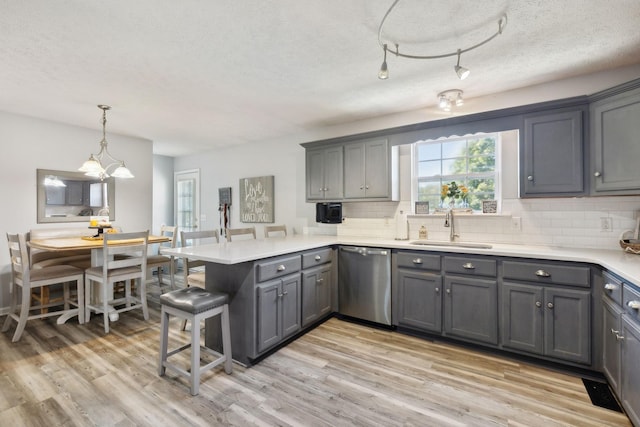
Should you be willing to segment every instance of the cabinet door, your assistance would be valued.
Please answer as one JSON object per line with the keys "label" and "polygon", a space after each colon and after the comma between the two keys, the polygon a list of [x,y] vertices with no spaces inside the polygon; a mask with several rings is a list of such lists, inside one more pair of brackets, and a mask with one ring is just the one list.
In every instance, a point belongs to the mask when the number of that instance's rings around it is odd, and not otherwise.
{"label": "cabinet door", "polygon": [[325,191],[324,190],[324,150],[306,150],[306,197],[310,200],[323,200]]}
{"label": "cabinet door", "polygon": [[66,187],[62,187],[46,186],[45,189],[45,193],[46,205],[65,205],[66,201]]}
{"label": "cabinet door", "polygon": [[626,315],[622,315],[622,332],[623,338],[621,348],[621,394],[623,406],[628,416],[634,425],[640,426],[640,368],[638,368],[638,361],[640,361],[640,326]]}
{"label": "cabinet door", "polygon": [[638,168],[638,160],[640,156],[640,144],[638,144],[638,136],[640,132],[640,88],[632,91],[593,103],[591,109],[593,151],[594,167],[593,187],[595,193],[613,191],[619,194],[640,194],[640,168]]}
{"label": "cabinet door", "polygon": [[544,305],[545,309],[544,321],[545,325],[545,355],[575,362],[589,364],[591,360],[591,336],[590,293],[586,291],[566,289],[546,288]]}
{"label": "cabinet door", "polygon": [[301,312],[300,274],[296,274],[282,279],[282,303],[281,307],[282,325],[282,337],[283,339],[302,329],[300,320]]}
{"label": "cabinet door", "polygon": [[82,205],[85,203],[84,192],[84,182],[80,181],[67,181],[66,202],[67,205]]}
{"label": "cabinet door", "polygon": [[280,311],[281,299],[281,284],[280,280],[264,283],[257,286],[257,326],[258,352],[261,352],[280,342],[282,338],[282,320]]}
{"label": "cabinet door", "polygon": [[316,297],[318,284],[322,278],[322,269],[311,269],[313,270],[306,271],[302,273],[302,306],[301,310],[302,314],[302,326],[304,327],[318,319],[319,315],[317,296]]}
{"label": "cabinet door", "polygon": [[398,272],[398,321],[399,325],[412,327],[420,330],[440,333],[442,329],[442,276],[430,273],[400,269]]}
{"label": "cabinet door", "polygon": [[359,143],[357,144],[347,144],[344,148],[344,198],[365,198],[365,147],[364,143]]}
{"label": "cabinet door", "polygon": [[365,176],[364,180],[365,188],[365,197],[370,198],[384,198],[389,196],[390,179],[389,166],[389,152],[387,139],[382,139],[365,142],[365,146],[364,168]]}
{"label": "cabinet door", "polygon": [[332,270],[329,265],[322,270],[320,280],[316,284],[316,304],[318,315],[320,318],[331,312],[331,305],[332,297],[331,299],[332,281],[331,279],[332,275]]}
{"label": "cabinet door", "polygon": [[575,111],[566,111],[525,118],[524,123],[523,155],[521,159],[522,170],[521,183],[521,196],[540,195],[583,194],[585,189],[584,180],[584,172],[583,109]]}
{"label": "cabinet door", "polygon": [[343,173],[343,147],[341,146],[324,149],[324,186],[325,190],[324,197],[327,200],[337,201],[342,199],[344,194],[343,189],[344,184]]}
{"label": "cabinet door", "polygon": [[444,312],[444,330],[447,335],[457,336],[491,344],[498,344],[497,281],[453,276],[445,276]]}
{"label": "cabinet door", "polygon": [[603,371],[608,380],[611,387],[618,396],[620,396],[620,380],[621,370],[620,362],[621,358],[620,351],[621,346],[620,339],[622,337],[621,324],[621,316],[622,310],[607,299],[603,299]]}
{"label": "cabinet door", "polygon": [[542,305],[543,299],[543,287],[505,282],[501,288],[502,293],[501,305],[501,338],[503,347],[516,349],[538,354],[543,354],[543,324],[544,309]]}

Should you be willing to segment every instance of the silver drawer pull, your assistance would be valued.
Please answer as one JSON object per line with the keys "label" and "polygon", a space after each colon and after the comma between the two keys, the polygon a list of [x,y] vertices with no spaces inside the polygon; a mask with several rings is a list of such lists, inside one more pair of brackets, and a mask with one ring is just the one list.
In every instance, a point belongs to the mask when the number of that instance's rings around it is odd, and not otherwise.
{"label": "silver drawer pull", "polygon": [[621,331],[615,330],[612,328],[611,329],[611,333],[614,335],[618,335],[620,332]]}
{"label": "silver drawer pull", "polygon": [[322,283],[323,282],[323,278],[320,278],[316,280],[316,283]]}
{"label": "silver drawer pull", "polygon": [[616,339],[617,341],[624,340],[624,336],[622,336],[618,334],[616,334]]}
{"label": "silver drawer pull", "polygon": [[465,269],[475,269],[475,266],[471,263],[466,263],[461,266]]}
{"label": "silver drawer pull", "polygon": [[320,255],[317,255],[314,257],[315,261],[320,261],[322,259]]}
{"label": "silver drawer pull", "polygon": [[434,288],[434,289],[437,294],[439,292],[439,288],[437,287]]}
{"label": "silver drawer pull", "polygon": [[535,304],[536,307],[541,307],[542,305],[543,304],[539,301],[536,301]]}
{"label": "silver drawer pull", "polygon": [[280,265],[277,267],[277,271],[285,271],[286,269],[286,267],[285,266],[281,264],[282,265]]}
{"label": "silver drawer pull", "polygon": [[535,272],[535,275],[539,277],[549,277],[551,276],[550,273],[547,272],[541,269]]}
{"label": "silver drawer pull", "polygon": [[422,264],[423,262],[421,258],[415,258],[417,259],[414,259],[411,261],[415,264]]}
{"label": "silver drawer pull", "polygon": [[550,302],[547,304],[547,306],[549,309],[553,309],[554,308],[554,304]]}
{"label": "silver drawer pull", "polygon": [[607,290],[612,291],[618,289],[618,285],[611,283],[607,283],[604,285],[604,289]]}
{"label": "silver drawer pull", "polygon": [[627,304],[628,307],[634,310],[640,310],[640,301],[636,300],[631,300],[633,301],[629,301]]}

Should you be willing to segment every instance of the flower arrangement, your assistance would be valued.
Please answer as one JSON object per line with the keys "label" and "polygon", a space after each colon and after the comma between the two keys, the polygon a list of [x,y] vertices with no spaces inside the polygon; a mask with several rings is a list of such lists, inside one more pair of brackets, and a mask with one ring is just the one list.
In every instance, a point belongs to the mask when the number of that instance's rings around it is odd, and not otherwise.
{"label": "flower arrangement", "polygon": [[468,197],[468,188],[462,184],[458,185],[455,181],[450,182],[450,183],[442,185],[440,194],[443,205],[447,199],[451,205],[455,204],[457,201],[461,201],[463,205],[466,205]]}

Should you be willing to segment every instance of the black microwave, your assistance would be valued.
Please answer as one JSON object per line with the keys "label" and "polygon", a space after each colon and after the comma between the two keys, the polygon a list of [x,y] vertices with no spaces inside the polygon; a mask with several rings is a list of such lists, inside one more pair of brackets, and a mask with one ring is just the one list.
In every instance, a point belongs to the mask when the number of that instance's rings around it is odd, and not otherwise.
{"label": "black microwave", "polygon": [[316,222],[321,223],[326,223],[333,224],[342,223],[342,203],[316,203]]}

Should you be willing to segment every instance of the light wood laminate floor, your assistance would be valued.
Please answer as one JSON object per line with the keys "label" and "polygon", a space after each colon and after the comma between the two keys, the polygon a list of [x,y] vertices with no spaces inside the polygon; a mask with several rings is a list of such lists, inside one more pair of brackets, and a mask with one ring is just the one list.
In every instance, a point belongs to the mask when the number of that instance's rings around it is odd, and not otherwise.
{"label": "light wood laminate floor", "polygon": [[[93,316],[90,324],[79,326],[71,321],[64,325],[56,325],[54,320],[30,321],[20,342],[12,344],[10,340],[13,329],[0,336],[0,426],[9,426],[379,426],[630,426],[624,414],[592,406],[580,378],[492,355],[471,351],[451,344],[435,343],[389,331],[374,329],[333,318],[249,369],[234,363],[234,374],[226,375],[221,368],[204,373],[198,397],[190,397],[186,379],[169,372],[165,378],[156,374],[159,343],[159,307],[152,303],[148,322],[137,312],[122,313],[118,322],[112,323],[111,334],[104,335],[101,318]],[[170,336],[173,343],[186,342],[189,332],[180,332],[178,322],[172,321]]]}

